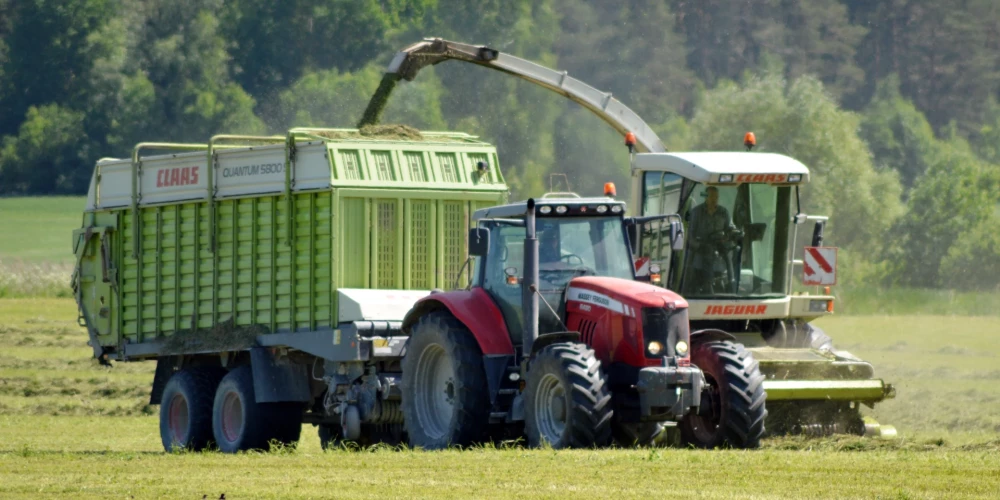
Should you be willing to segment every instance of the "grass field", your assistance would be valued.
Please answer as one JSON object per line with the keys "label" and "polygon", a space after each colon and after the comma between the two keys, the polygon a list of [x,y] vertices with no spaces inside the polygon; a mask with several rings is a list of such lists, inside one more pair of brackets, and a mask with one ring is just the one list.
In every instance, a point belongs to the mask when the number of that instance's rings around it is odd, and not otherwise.
{"label": "grass field", "polygon": [[0,299],[0,498],[45,496],[126,498],[130,497],[214,498],[276,498],[438,496],[449,498],[598,496],[641,497],[684,495],[708,498],[1000,498],[1000,347],[990,339],[1000,328],[1000,318],[908,317],[839,317],[826,319],[822,326],[844,347],[876,364],[878,374],[897,385],[899,396],[874,412],[880,421],[897,425],[902,438],[892,442],[843,436],[826,439],[770,438],[759,451],[698,451],[678,449],[567,451],[512,449],[430,452],[381,450],[321,452],[314,429],[306,426],[299,448],[271,454],[164,454],[159,441],[157,407],[146,406],[154,366],[150,363],[118,364],[108,370],[91,361],[85,333],[74,324],[75,308],[71,299]]}
{"label": "grass field", "polygon": [[0,198],[0,269],[0,298],[15,297],[71,297],[68,285],[74,261],[71,246],[72,231],[80,227],[85,197],[22,197],[18,198]]}
{"label": "grass field", "polygon": [[900,429],[900,439],[885,441],[844,436],[822,439],[770,438],[756,451],[701,451],[678,449],[554,451],[510,447],[438,452],[384,449],[322,452],[314,428],[306,426],[299,447],[266,454],[163,454],[158,431],[158,407],[147,404],[154,367],[153,363],[117,364],[109,370],[93,361],[67,285],[71,270],[70,233],[79,226],[82,197],[0,199],[0,302],[0,498],[217,498],[225,492],[226,498],[411,497],[480,498],[549,497],[622,497],[692,496],[702,498],[1000,498],[1000,345],[995,341],[1000,330],[1000,293],[954,293],[946,291],[854,288],[839,292],[838,315],[819,322],[841,347],[873,363],[879,376],[896,385],[899,396],[867,413]]}
{"label": "grass field", "polygon": [[52,197],[34,197],[0,198],[0,245],[0,258],[11,261],[19,260],[37,263],[57,264],[61,263],[68,264],[72,263],[71,235],[73,230],[80,227],[86,197],[79,196],[71,197]]}

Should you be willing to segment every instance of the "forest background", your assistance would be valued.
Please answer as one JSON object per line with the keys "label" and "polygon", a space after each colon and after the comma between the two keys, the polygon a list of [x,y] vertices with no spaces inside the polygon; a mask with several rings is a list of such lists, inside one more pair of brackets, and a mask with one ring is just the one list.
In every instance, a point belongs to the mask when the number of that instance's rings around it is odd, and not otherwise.
{"label": "forest background", "polygon": [[[560,69],[618,97],[651,124],[671,150],[738,150],[744,131],[754,130],[761,150],[794,156],[814,172],[802,200],[809,213],[831,215],[828,242],[841,247],[841,281],[888,287],[999,291],[1000,279],[1000,4],[994,0],[595,0],[229,0],[0,0],[0,196],[84,194],[97,158],[129,156],[132,144],[142,141],[204,142],[214,133],[279,133],[293,126],[354,127],[394,51],[428,35],[485,45]],[[544,90],[485,69],[452,63],[437,66],[395,91],[383,120],[430,130],[456,130],[476,134],[498,145],[502,168],[516,198],[548,190],[551,174],[567,174],[574,190],[595,195],[606,180],[627,187],[628,163],[621,137],[582,108]]]}

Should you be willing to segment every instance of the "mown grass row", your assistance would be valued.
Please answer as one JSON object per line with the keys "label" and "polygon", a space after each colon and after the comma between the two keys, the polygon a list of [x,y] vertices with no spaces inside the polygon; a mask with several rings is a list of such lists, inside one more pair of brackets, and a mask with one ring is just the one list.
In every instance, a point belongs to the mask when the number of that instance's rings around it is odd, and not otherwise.
{"label": "mown grass row", "polygon": [[[892,424],[910,436],[935,437],[966,433],[1000,433],[1000,347],[996,337],[1000,327],[1000,319],[987,317],[971,318],[941,316],[895,317],[866,316],[844,317],[823,318],[819,323],[833,337],[836,347],[850,351],[874,365],[876,375],[896,386],[898,396],[866,412],[886,424]],[[71,299],[0,299],[0,414],[29,415],[113,415],[142,416],[157,410],[147,405],[155,362],[115,363],[114,368],[104,368],[92,360],[85,333],[75,322],[75,307]]]}
{"label": "mown grass row", "polygon": [[765,439],[761,451],[672,449],[534,450],[511,443],[429,453],[404,447],[340,448],[322,452],[314,427],[304,426],[299,445],[261,453],[226,455],[218,452],[163,454],[156,407],[146,404],[155,363],[117,363],[110,369],[93,362],[84,331],[75,324],[75,307],[71,299],[4,299],[0,301],[0,498],[54,496],[73,498],[235,498],[410,497],[456,498],[591,497],[648,498],[679,495],[706,498],[987,498],[1000,496],[1000,388],[994,377],[1000,366],[1000,346],[993,337],[1000,328],[1000,318],[907,317],[831,317],[819,322],[838,344],[875,364],[877,374],[898,385],[899,398],[880,405],[875,412],[880,421],[898,426],[901,438],[891,441],[845,436],[823,438],[785,437]]}
{"label": "mown grass row", "polygon": [[[782,441],[783,446],[750,452],[730,450],[705,451],[680,449],[532,450],[516,446],[484,447],[428,453],[406,448],[379,447],[361,452],[344,448],[323,452],[315,442],[266,453],[221,454],[216,452],[168,454],[142,449],[123,449],[150,436],[150,428],[128,424],[153,418],[109,418],[107,427],[56,425],[67,434],[67,444],[38,447],[16,437],[0,444],[0,496],[33,497],[39,496],[145,498],[314,498],[337,497],[366,498],[404,497],[411,498],[566,498],[652,498],[677,496],[707,498],[992,498],[1000,491],[1000,476],[995,469],[1000,452],[996,444],[960,447],[928,442],[904,445],[849,438],[802,442]],[[40,428],[55,419],[38,417]],[[112,444],[105,440],[111,434],[119,437]],[[69,417],[62,420],[81,421],[85,419]]]}

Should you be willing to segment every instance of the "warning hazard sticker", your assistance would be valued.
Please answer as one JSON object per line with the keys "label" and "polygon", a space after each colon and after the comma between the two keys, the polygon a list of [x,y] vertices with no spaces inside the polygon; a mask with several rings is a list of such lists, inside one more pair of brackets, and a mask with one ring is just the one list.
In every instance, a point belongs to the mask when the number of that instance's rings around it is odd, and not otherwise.
{"label": "warning hazard sticker", "polygon": [[805,247],[803,261],[803,284],[808,285],[835,285],[837,281],[836,267],[837,253],[837,247]]}

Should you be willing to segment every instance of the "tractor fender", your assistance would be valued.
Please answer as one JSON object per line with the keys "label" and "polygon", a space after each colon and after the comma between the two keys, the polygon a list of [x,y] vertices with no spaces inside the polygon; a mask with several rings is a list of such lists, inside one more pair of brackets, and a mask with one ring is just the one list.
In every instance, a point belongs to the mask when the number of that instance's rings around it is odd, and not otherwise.
{"label": "tractor fender", "polygon": [[431,294],[418,300],[404,318],[402,325],[402,332],[409,334],[411,328],[421,317],[435,310],[445,309],[468,328],[475,338],[484,356],[493,355],[514,355],[513,345],[501,311],[486,291],[477,287],[470,290],[458,290]]}
{"label": "tractor fender", "polygon": [[691,345],[702,343],[716,341],[736,341],[736,337],[722,330],[716,329],[704,329],[696,331],[690,333]]}
{"label": "tractor fender", "polygon": [[567,331],[565,332],[552,332],[540,335],[532,344],[532,356],[552,344],[563,342],[580,342],[580,332]]}

